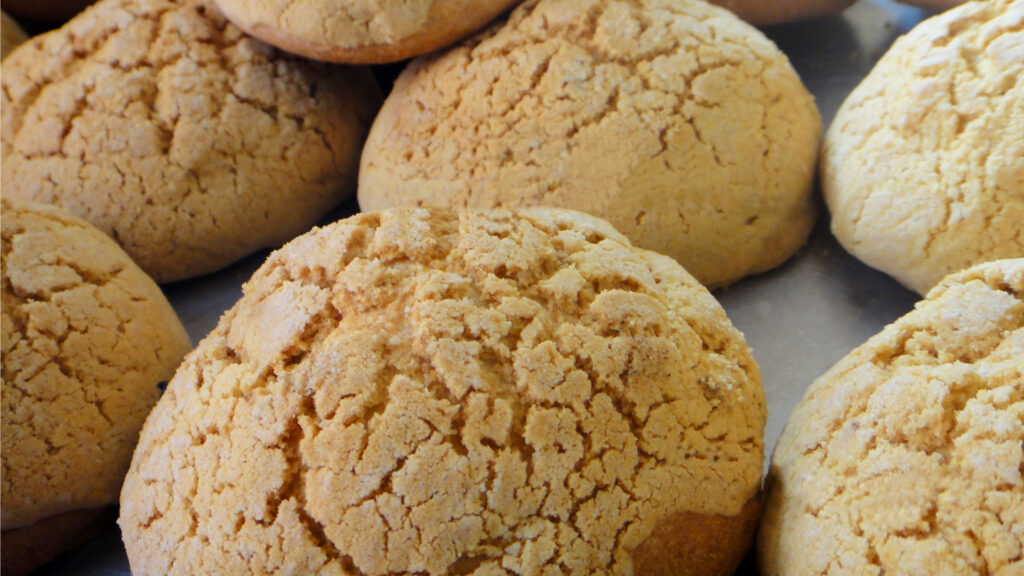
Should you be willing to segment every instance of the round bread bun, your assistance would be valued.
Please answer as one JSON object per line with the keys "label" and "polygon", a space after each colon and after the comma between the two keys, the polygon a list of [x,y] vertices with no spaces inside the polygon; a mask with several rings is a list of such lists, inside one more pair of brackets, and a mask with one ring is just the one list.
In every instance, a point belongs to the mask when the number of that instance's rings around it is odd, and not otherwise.
{"label": "round bread bun", "polygon": [[348,63],[385,63],[406,59],[451,45],[480,29],[520,0],[215,0],[230,20],[243,30],[269,43],[293,53],[320,60]]}
{"label": "round bread bun", "polygon": [[596,0],[531,0],[513,11],[507,23],[440,55],[416,59],[402,72],[373,125],[362,155],[358,199],[364,211],[411,205],[485,208],[547,205],[584,211],[607,220],[636,245],[673,257],[706,286],[717,287],[779,265],[804,243],[816,217],[811,195],[820,129],[817,107],[783,54],[762,34],[727,11],[698,0],[653,0],[643,3]]}
{"label": "round bread bun", "polygon": [[0,201],[2,212],[2,423],[2,487],[3,573],[26,572],[89,535],[100,508],[115,504],[143,422],[160,395],[159,383],[167,381],[191,346],[187,334],[162,292],[109,237],[85,222],[52,207],[24,203],[4,197]]}
{"label": "round bread bun", "polygon": [[301,236],[273,254],[245,285],[242,298],[185,361],[147,422],[122,493],[120,524],[133,574],[201,573],[296,574],[733,574],[756,527],[766,412],[758,368],[740,334],[711,295],[670,258],[633,247],[607,223],[581,213],[558,210],[459,212],[403,209],[358,215]]}
{"label": "round bread bun", "polygon": [[[728,9],[744,20],[755,25],[766,25],[798,21],[838,13],[853,3],[856,0],[709,0],[713,3]],[[945,0],[930,0],[940,2]]]}
{"label": "round bread bun", "polygon": [[4,58],[19,45],[27,41],[28,36],[15,20],[12,19],[6,12],[0,11],[0,59]]}
{"label": "round bread bun", "polygon": [[922,295],[947,274],[984,261],[1024,256],[1024,81],[1024,0],[994,0],[990,2],[972,2],[926,20],[897,41],[841,106],[826,136],[821,163],[822,185],[832,218],[832,230],[844,247],[863,262],[887,273]]}
{"label": "round bread bun", "polygon": [[4,62],[2,116],[3,192],[8,196],[60,205],[111,235],[159,283],[179,280],[215,271],[259,249],[279,245],[305,231],[353,191],[361,145],[380,97],[374,80],[368,70],[312,64],[284,54],[240,32],[211,7],[197,0],[103,0],[58,30],[34,38]]}
{"label": "round bread bun", "polygon": [[1024,573],[1024,480],[1024,258],[983,264],[945,279],[912,311],[857,348],[811,385],[802,401],[793,412],[776,447],[766,487],[765,512],[758,537],[759,572],[765,576],[795,576],[833,574],[903,574],[907,575],[1014,574]]}

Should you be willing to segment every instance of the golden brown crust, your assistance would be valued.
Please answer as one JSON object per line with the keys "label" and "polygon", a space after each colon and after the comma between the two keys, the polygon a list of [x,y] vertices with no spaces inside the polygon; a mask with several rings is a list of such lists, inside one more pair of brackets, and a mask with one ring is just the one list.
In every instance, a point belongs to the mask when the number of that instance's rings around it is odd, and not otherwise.
{"label": "golden brown crust", "polygon": [[839,12],[852,4],[854,0],[709,0],[713,3],[728,9],[744,20],[755,25],[766,25],[803,20]]}
{"label": "golden brown crust", "polygon": [[113,236],[143,269],[161,283],[215,271],[258,249],[278,245],[307,230],[331,208],[353,192],[359,151],[380,96],[371,74],[365,69],[315,64],[278,51],[242,33],[203,1],[137,0],[104,0],[56,31],[34,38],[4,62],[2,150],[5,195],[60,205]]}
{"label": "golden brown crust", "polygon": [[111,239],[83,221],[53,207],[23,203],[4,197],[0,201],[2,208],[2,417],[2,529],[24,527],[46,517],[81,508],[96,508],[115,503],[143,422],[159,395],[157,383],[168,380],[191,345],[186,332],[161,291]]}
{"label": "golden brown crust", "polygon": [[2,540],[0,567],[4,576],[21,576],[26,575],[64,552],[77,548],[104,526],[109,526],[116,517],[116,509],[112,507],[93,509],[81,509],[41,519],[33,524],[19,528],[3,530],[0,536]]}
{"label": "golden brown crust", "polygon": [[776,447],[766,488],[766,504],[758,537],[759,568],[766,576],[806,576],[836,573],[867,574],[1020,574],[1024,568],[1024,387],[1024,258],[983,264],[946,278],[912,311],[857,348],[811,385],[801,403],[795,408]]}
{"label": "golden brown crust", "polygon": [[[670,258],[634,248],[608,224],[580,213],[550,210],[451,213],[419,209],[364,213],[302,236],[274,254],[244,287],[244,296],[182,366],[147,423],[122,493],[120,525],[134,574],[274,572],[288,566],[301,573],[428,574],[632,574],[632,553],[663,518],[685,511],[703,515],[736,515],[757,492],[762,468],[764,400],[757,366],[744,342],[710,294]],[[708,544],[734,551],[732,541]]]}
{"label": "golden brown crust", "polygon": [[260,39],[293,53],[320,60],[342,63],[364,64],[393,62],[413,57],[451,45],[477,31],[520,0],[419,0],[408,2],[349,0],[326,2],[322,0],[304,0],[297,2],[255,2],[251,0],[217,0],[219,6],[237,26]]}
{"label": "golden brown crust", "polygon": [[728,576],[733,574],[751,545],[760,515],[760,505],[758,499],[751,499],[738,514],[731,516],[679,512],[664,519],[653,530],[650,536],[633,551],[634,574],[646,576]]}
{"label": "golden brown crust", "polygon": [[842,105],[823,142],[821,165],[822,188],[831,214],[832,231],[845,248],[863,262],[887,273],[906,286],[923,294],[948,274],[985,261],[1024,256],[1024,127],[1024,23],[1024,0],[995,0],[969,3],[922,22],[895,43]]}
{"label": "golden brown crust", "polygon": [[516,207],[546,205],[581,210],[606,219],[637,246],[672,256],[705,285],[716,287],[779,265],[804,243],[816,216],[811,194],[820,123],[814,102],[781,52],[758,31],[723,9],[692,0],[654,0],[638,3],[595,0],[541,0],[519,5],[505,22],[444,53],[414,60],[402,73],[374,123],[360,162],[359,204],[365,211],[400,206]]}

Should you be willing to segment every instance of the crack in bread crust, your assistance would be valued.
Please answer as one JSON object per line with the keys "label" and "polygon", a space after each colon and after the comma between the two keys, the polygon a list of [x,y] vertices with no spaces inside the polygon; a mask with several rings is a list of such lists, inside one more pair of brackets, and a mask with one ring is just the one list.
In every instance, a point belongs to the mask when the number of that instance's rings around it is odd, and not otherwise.
{"label": "crack in bread crust", "polygon": [[257,573],[275,573],[290,565],[304,572],[364,574],[632,573],[631,554],[662,520],[678,512],[736,517],[757,492],[761,473],[765,408],[758,369],[745,343],[708,292],[669,258],[634,248],[606,223],[578,213],[553,210],[456,214],[418,209],[359,215],[304,235],[274,254],[245,286],[244,297],[186,361],[147,424],[122,496],[120,521],[134,574],[228,572],[243,565]]}

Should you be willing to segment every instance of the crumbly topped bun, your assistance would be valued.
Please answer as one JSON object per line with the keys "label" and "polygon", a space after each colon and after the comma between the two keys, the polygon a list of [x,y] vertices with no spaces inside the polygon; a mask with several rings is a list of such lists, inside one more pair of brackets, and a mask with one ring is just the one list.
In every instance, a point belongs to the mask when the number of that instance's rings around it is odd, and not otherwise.
{"label": "crumbly topped bun", "polygon": [[866,342],[816,381],[792,414],[774,453],[767,488],[765,513],[758,538],[759,567],[765,576],[798,576],[836,573],[929,575],[980,574],[1021,574],[1024,570],[1024,479],[1024,258],[983,264],[945,279],[912,311]]}
{"label": "crumbly topped bun", "polygon": [[725,10],[697,0],[648,0],[641,2],[593,0],[539,0],[515,8],[507,22],[444,53],[415,60],[402,72],[372,127],[360,164],[359,204],[365,210],[414,205],[485,208],[547,205],[584,211],[607,220],[637,246],[674,257],[703,284],[714,287],[778,266],[804,243],[816,216],[811,194],[821,126],[815,104],[784,55],[763,34]]}
{"label": "crumbly topped bun", "polygon": [[260,248],[279,245],[306,230],[354,190],[356,164],[365,134],[380,97],[371,74],[367,70],[313,64],[282,53],[242,33],[205,2],[192,0],[103,0],[58,30],[34,38],[3,63],[2,116],[3,192],[8,196],[60,205],[111,235],[159,283],[211,273]]}
{"label": "crumbly topped bun", "polygon": [[144,429],[121,499],[120,523],[133,574],[202,573],[443,574],[730,574],[743,556],[756,521],[766,413],[758,368],[740,334],[707,291],[670,258],[635,248],[606,223],[580,213],[557,210],[455,212],[412,209],[360,214],[300,237],[275,253],[244,287],[244,295],[179,370]]}
{"label": "crumbly topped bun", "polygon": [[[160,394],[158,383],[168,380],[191,346],[187,334],[160,290],[109,237],[86,223],[52,207],[23,203],[3,197],[2,201],[2,434],[2,529],[6,531],[28,527],[58,515],[115,504],[143,421]],[[4,536],[4,558],[13,544]]]}
{"label": "crumbly topped bun", "polygon": [[832,230],[844,247],[863,262],[887,273],[922,295],[948,274],[984,261],[1024,256],[1024,80],[1024,0],[974,1],[923,22],[897,41],[841,106],[826,136],[821,163],[822,186],[832,217]]}
{"label": "crumbly topped bun", "polygon": [[321,60],[354,63],[381,63],[398,61],[448,46],[477,31],[519,0],[216,0],[223,11],[240,28],[267,42],[294,53]]}

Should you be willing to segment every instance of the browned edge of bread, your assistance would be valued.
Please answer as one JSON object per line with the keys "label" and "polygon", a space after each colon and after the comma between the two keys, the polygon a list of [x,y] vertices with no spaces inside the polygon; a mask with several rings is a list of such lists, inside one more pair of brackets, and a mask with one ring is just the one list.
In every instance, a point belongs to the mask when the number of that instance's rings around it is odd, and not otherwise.
{"label": "browned edge of bread", "polygon": [[633,551],[634,574],[646,576],[727,576],[733,574],[749,549],[760,518],[761,506],[759,498],[755,497],[748,501],[739,513],[734,516],[681,512],[668,516],[657,525],[651,535]]}

